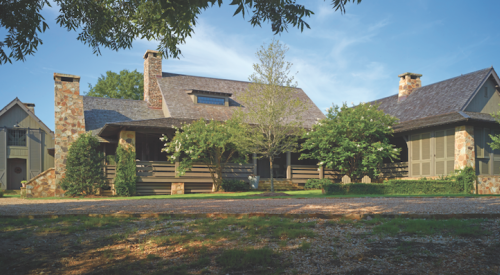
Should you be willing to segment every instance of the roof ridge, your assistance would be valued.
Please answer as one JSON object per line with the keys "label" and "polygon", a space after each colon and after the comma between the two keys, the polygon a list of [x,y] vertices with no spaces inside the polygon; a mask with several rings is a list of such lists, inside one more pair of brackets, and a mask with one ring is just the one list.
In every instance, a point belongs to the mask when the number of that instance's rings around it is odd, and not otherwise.
{"label": "roof ridge", "polygon": [[448,81],[454,79],[458,78],[472,74],[477,73],[481,71],[484,71],[492,69],[492,67],[487,67],[489,68],[482,69],[472,72],[464,74],[443,80],[430,84],[423,86],[414,90],[415,91],[422,88],[435,85],[440,83]]}
{"label": "roof ridge", "polygon": [[95,98],[100,99],[113,100],[130,101],[145,102],[144,100],[127,99],[115,98],[109,98],[101,97],[85,96],[81,96],[84,98]]}

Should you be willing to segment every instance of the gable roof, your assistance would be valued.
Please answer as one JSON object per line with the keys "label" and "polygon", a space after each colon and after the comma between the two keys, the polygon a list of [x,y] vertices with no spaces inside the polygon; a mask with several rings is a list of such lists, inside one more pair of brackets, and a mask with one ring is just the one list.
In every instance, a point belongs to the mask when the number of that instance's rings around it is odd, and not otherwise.
{"label": "gable roof", "polygon": [[162,110],[152,109],[148,108],[147,103],[141,100],[118,99],[110,98],[104,98],[83,96],[83,102],[85,122],[85,127],[86,131],[92,131],[93,135],[96,135],[104,125],[108,123],[121,122],[150,119],[163,118],[164,116]]}
{"label": "gable roof", "polygon": [[491,67],[432,84],[414,90],[404,101],[398,102],[398,94],[374,101],[371,103],[380,103],[379,109],[384,110],[385,113],[392,115],[398,118],[401,123],[422,118],[447,114],[464,110],[487,79],[491,76],[495,77],[498,82],[498,78],[492,66]]}
{"label": "gable roof", "polygon": [[54,132],[51,130],[30,110],[16,97],[16,98],[9,103],[2,109],[0,111],[0,117],[13,107],[17,105],[18,106],[22,109],[32,118],[40,124],[41,128],[53,138],[54,138]]}
{"label": "gable roof", "polygon": [[[240,104],[238,100],[238,96],[245,92],[250,82],[239,81],[184,75],[167,73],[163,73],[161,78],[157,78],[158,83],[163,96],[164,101],[171,117],[175,118],[196,119],[204,118],[205,119],[211,119],[223,121],[229,119]],[[204,104],[196,104],[186,92],[186,90],[201,90],[229,94],[229,107],[225,106]],[[307,105],[307,109],[303,116],[303,126],[307,128],[311,128],[318,118],[324,118],[324,115],[301,88],[297,88],[297,97]]]}

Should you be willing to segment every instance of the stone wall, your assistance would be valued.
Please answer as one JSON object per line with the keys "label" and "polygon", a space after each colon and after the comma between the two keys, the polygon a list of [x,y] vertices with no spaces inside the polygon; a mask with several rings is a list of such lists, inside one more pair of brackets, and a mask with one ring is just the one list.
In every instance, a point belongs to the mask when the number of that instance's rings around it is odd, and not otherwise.
{"label": "stone wall", "polygon": [[26,183],[26,192],[25,197],[30,198],[55,197],[63,197],[65,192],[59,186],[55,184],[55,168],[50,168],[48,169],[32,179]]}
{"label": "stone wall", "polygon": [[487,176],[478,176],[477,189],[478,194],[500,194],[500,176],[493,176],[489,175]]}
{"label": "stone wall", "polygon": [[474,126],[456,126],[455,129],[455,165],[454,169],[462,169],[467,166],[475,168],[475,155],[474,132]]}
{"label": "stone wall", "polygon": [[157,77],[162,77],[162,62],[161,57],[158,51],[147,50],[144,56],[144,100],[148,103],[148,107],[155,109],[162,109],[162,95],[158,86]]}
{"label": "stone wall", "polygon": [[83,100],[79,92],[79,86],[80,76],[54,73],[55,89],[54,95],[55,105],[55,154],[54,158],[55,176],[55,183],[57,187],[59,183],[64,176],[66,168],[66,160],[68,151],[70,144],[76,140],[80,134],[85,133],[85,126],[83,104]]}

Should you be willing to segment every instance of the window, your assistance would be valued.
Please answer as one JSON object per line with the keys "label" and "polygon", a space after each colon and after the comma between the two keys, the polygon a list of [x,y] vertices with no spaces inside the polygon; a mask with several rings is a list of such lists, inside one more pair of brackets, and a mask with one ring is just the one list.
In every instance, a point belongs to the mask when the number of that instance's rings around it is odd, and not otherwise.
{"label": "window", "polygon": [[10,130],[9,128],[8,133],[8,145],[11,146],[26,146],[26,130]]}
{"label": "window", "polygon": [[209,104],[216,105],[225,105],[225,99],[223,98],[208,97],[202,96],[198,96],[197,99],[197,103]]}

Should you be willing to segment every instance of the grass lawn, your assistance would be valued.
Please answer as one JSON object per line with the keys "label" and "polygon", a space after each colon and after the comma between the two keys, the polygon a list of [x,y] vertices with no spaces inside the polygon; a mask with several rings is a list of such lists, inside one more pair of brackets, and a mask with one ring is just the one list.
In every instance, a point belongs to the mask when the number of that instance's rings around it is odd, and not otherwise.
{"label": "grass lawn", "polygon": [[[173,195],[159,195],[143,196],[121,197],[117,196],[97,198],[84,198],[87,199],[126,199],[130,200],[139,199],[260,199],[264,198],[269,199],[278,199],[301,198],[346,198],[369,197],[444,197],[470,197],[493,196],[500,196],[500,195],[483,195],[461,194],[445,194],[423,195],[326,195],[322,194],[321,190],[307,190],[303,191],[277,191],[277,192],[289,194],[291,196],[267,197],[253,196],[255,195],[265,193],[263,192],[245,192],[223,193],[207,193],[195,194]],[[45,198],[32,198],[33,200],[44,199],[83,199],[83,197],[70,198],[66,197],[62,198],[56,197],[49,197]]]}
{"label": "grass lawn", "polygon": [[249,217],[218,219],[203,218],[197,219],[183,219],[166,217],[156,218],[85,217],[73,216],[52,219],[0,218],[0,266],[5,274],[192,274],[323,274],[327,273],[344,274],[459,274],[466,270],[468,274],[498,274],[500,270],[498,259],[500,252],[499,234],[500,220],[490,219],[431,220],[417,219],[387,219],[376,217],[364,220],[291,219],[274,217]]}

